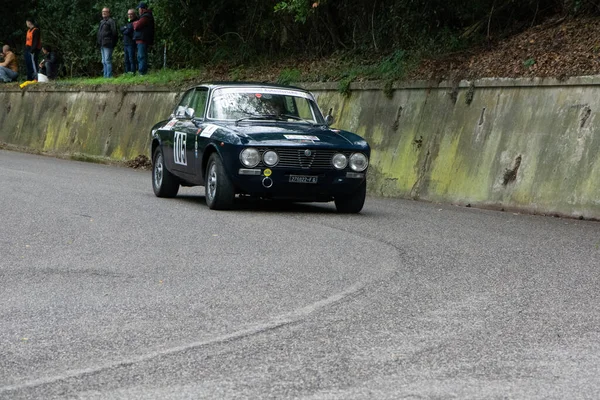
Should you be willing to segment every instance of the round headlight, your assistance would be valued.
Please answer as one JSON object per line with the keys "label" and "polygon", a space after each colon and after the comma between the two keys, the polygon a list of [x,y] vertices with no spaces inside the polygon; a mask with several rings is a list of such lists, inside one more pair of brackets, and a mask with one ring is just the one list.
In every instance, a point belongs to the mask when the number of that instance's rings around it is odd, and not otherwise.
{"label": "round headlight", "polygon": [[249,168],[253,168],[253,167],[257,166],[260,160],[260,156],[259,151],[253,148],[245,148],[240,154],[240,160],[243,165]]}
{"label": "round headlight", "polygon": [[347,157],[343,154],[339,153],[335,153],[332,160],[333,166],[337,169],[343,169],[347,166],[348,162]]}
{"label": "round headlight", "polygon": [[355,153],[351,155],[349,164],[350,164],[351,169],[355,171],[360,172],[364,171],[368,166],[368,160],[366,156],[364,154],[360,153]]}
{"label": "round headlight", "polygon": [[278,155],[275,151],[269,150],[263,154],[263,160],[266,165],[271,167],[276,165],[277,164],[279,160]]}

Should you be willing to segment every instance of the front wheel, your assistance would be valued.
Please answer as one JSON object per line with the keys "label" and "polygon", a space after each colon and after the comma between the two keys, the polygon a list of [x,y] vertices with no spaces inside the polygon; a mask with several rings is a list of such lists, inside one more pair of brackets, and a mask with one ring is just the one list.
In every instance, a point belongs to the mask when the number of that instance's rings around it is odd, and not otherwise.
{"label": "front wheel", "polygon": [[343,197],[336,197],[334,200],[336,208],[338,213],[358,213],[362,210],[366,197],[366,180],[364,180],[356,191],[350,194]]}
{"label": "front wheel", "polygon": [[178,179],[166,169],[162,149],[158,146],[154,152],[153,158],[152,181],[153,191],[157,197],[164,197],[171,198],[176,196],[180,187]]}
{"label": "front wheel", "polygon": [[235,193],[233,185],[226,173],[221,159],[217,153],[212,153],[207,164],[207,169],[205,181],[205,196],[208,207],[215,210],[223,210],[230,209],[232,206],[234,201]]}

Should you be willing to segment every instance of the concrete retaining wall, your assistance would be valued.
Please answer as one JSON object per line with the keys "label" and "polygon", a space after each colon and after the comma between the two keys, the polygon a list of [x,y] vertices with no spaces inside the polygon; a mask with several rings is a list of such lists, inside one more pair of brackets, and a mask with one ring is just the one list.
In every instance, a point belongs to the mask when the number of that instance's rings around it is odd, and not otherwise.
{"label": "concrete retaining wall", "polygon": [[53,88],[40,84],[36,87],[26,87],[23,91],[17,87],[0,91],[0,142],[21,146],[50,153],[82,153],[87,155],[106,157],[117,160],[134,158],[141,154],[148,155],[150,143],[150,129],[153,124],[169,116],[179,93],[168,89],[152,88],[139,88],[117,89],[109,87],[86,88],[82,90],[74,88]]}
{"label": "concrete retaining wall", "polygon": [[[600,119],[596,118],[600,103],[600,77],[581,77],[562,82],[551,80],[484,80],[454,84],[447,82],[436,84],[417,82],[387,90],[377,83],[353,84],[351,95],[345,98],[332,84],[304,85],[316,94],[323,111],[332,108],[337,121],[335,126],[357,132],[367,138],[373,149],[369,188],[371,194],[486,207],[494,207],[590,218],[600,218]],[[53,153],[81,153],[118,159],[130,159],[140,154],[148,154],[149,127],[169,115],[178,94],[167,89],[131,88],[116,91],[112,88],[53,88],[41,86],[0,91],[0,141]]]}

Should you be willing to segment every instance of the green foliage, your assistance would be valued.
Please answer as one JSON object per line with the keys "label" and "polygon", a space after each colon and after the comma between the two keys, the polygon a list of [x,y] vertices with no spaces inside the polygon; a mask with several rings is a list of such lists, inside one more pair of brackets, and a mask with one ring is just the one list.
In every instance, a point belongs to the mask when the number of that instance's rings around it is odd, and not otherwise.
{"label": "green foliage", "polygon": [[[429,57],[464,49],[470,43],[495,38],[557,14],[566,15],[599,14],[598,2],[579,0],[555,0],[545,5],[538,0],[484,0],[468,2],[461,0],[357,0],[336,1],[328,0],[149,0],[156,22],[156,43],[150,54],[150,67],[156,70],[162,68],[166,52],[166,65],[172,69],[211,67],[217,66],[230,70],[233,77],[243,79],[244,71],[236,66],[253,66],[263,60],[329,58],[342,54],[349,60],[341,65],[328,67],[327,71],[311,71],[312,77],[318,80],[342,79],[346,82],[359,78],[393,80],[401,79],[420,57]],[[100,53],[96,43],[96,33],[101,17],[102,6],[109,5],[119,28],[126,22],[126,10],[136,4],[130,0],[112,0],[107,3],[94,0],[22,0],[17,7],[5,7],[0,32],[0,42],[13,45],[21,61],[25,38],[25,17],[32,16],[38,20],[42,35],[42,43],[53,45],[61,56],[64,72],[67,76],[90,77],[101,75]],[[123,71],[123,51],[121,40],[114,52],[114,70],[117,75]],[[289,82],[309,78],[309,72],[301,72],[299,77],[290,71],[282,71],[278,79]],[[21,65],[21,76],[25,68]]]}
{"label": "green foliage", "polygon": [[279,75],[277,79],[277,83],[285,85],[288,85],[294,82],[299,82],[301,79],[301,71],[295,68],[290,69],[286,68],[282,70],[281,70]]}
{"label": "green foliage", "polygon": [[212,56],[209,60],[211,64],[226,64],[233,65],[246,63],[251,61],[257,57],[256,50],[246,43],[241,43],[237,44],[231,43],[229,44],[224,44],[216,48],[212,52]]}
{"label": "green foliage", "polygon": [[390,99],[393,98],[394,89],[393,87],[394,81],[390,79],[389,79],[387,80],[386,80],[384,85],[383,92],[386,97]]}
{"label": "green foliage", "polygon": [[346,59],[346,63],[336,65],[327,72],[321,73],[331,79],[339,81],[339,89],[341,93],[349,94],[349,89],[350,83],[360,78],[364,80],[382,80],[392,82],[403,78],[413,62],[408,52],[401,50],[396,50],[395,52],[374,62],[369,63],[369,61],[362,58],[342,57]]}
{"label": "green foliage", "polygon": [[[282,12],[290,14],[294,16],[294,22],[306,23],[308,18],[311,13],[310,2],[306,0],[289,0],[278,2],[274,7],[274,12],[278,13]],[[312,4],[318,4],[317,2]]]}
{"label": "green foliage", "polygon": [[406,52],[403,50],[397,50],[392,54],[383,60],[375,69],[376,72],[380,77],[390,79],[398,79],[402,77],[405,71],[406,61]]}
{"label": "green foliage", "polygon": [[202,76],[202,70],[188,69],[174,70],[164,69],[150,72],[148,75],[140,75],[126,74],[113,78],[103,78],[99,77],[93,78],[74,78],[58,81],[58,84],[71,85],[100,85],[104,84],[127,85],[147,84],[158,85],[172,85],[185,84],[186,82],[196,80]]}
{"label": "green foliage", "polygon": [[352,73],[348,75],[339,80],[338,85],[338,91],[343,95],[348,98],[351,94],[350,84],[356,79],[356,74]]}
{"label": "green foliage", "polygon": [[523,66],[527,69],[531,68],[536,63],[535,59],[531,58],[529,58],[523,62]]}
{"label": "green foliage", "polygon": [[235,81],[241,81],[245,80],[245,69],[243,65],[241,65],[232,69],[230,73],[230,80]]}

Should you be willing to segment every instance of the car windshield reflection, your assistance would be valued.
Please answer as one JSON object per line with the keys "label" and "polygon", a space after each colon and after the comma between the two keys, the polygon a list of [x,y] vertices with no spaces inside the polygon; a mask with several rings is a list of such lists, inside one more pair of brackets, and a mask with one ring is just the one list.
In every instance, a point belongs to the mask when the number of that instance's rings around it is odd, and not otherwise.
{"label": "car windshield reflection", "polygon": [[208,115],[208,119],[225,120],[231,120],[236,122],[258,120],[263,121],[267,120],[314,124],[320,123],[314,101],[306,93],[287,90],[266,90],[262,88],[244,88],[237,91],[229,89],[217,89],[213,94]]}

